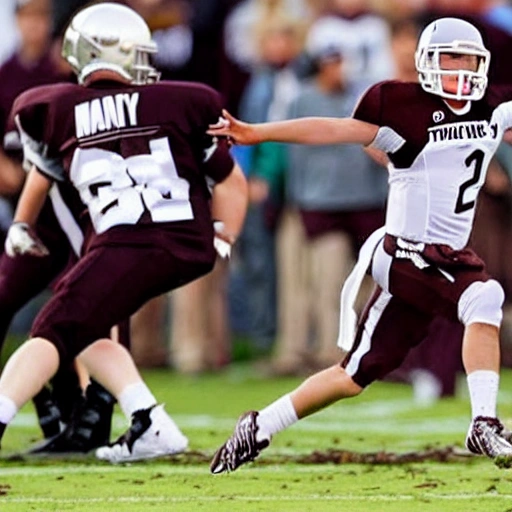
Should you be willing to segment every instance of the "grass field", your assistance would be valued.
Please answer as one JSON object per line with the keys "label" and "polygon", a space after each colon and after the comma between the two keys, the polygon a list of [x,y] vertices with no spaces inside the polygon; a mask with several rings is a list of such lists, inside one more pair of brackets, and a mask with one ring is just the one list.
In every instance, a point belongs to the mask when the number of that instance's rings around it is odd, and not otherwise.
{"label": "grass field", "polygon": [[[419,407],[414,404],[410,387],[379,382],[358,398],[343,402],[301,422],[279,435],[257,461],[231,474],[215,476],[209,475],[208,462],[214,450],[229,435],[239,413],[249,408],[259,408],[296,385],[297,379],[270,380],[257,376],[248,364],[234,366],[224,374],[197,378],[176,375],[163,370],[146,372],[145,376],[153,390],[189,437],[190,449],[187,454],[157,462],[115,466],[97,462],[91,457],[52,460],[14,456],[40,437],[31,406],[24,408],[4,437],[0,473],[0,511],[113,511],[335,511],[366,512],[469,511],[512,512],[512,470],[499,470],[490,460],[467,456],[461,448],[470,415],[467,398],[463,390],[457,398],[445,400],[431,407]],[[512,426],[512,370],[503,373],[499,409],[507,425]],[[117,412],[114,426],[115,436],[126,428],[124,419]],[[415,455],[408,461],[399,463],[406,452]]]}

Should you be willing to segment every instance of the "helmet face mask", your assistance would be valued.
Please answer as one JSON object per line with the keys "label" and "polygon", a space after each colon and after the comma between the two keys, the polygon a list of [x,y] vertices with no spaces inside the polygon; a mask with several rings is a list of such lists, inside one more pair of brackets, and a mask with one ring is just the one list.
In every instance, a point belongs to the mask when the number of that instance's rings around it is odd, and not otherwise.
{"label": "helmet face mask", "polygon": [[123,80],[139,85],[158,81],[159,73],[150,65],[150,55],[156,53],[157,45],[152,41],[150,32],[144,20],[137,14],[129,8],[119,4],[104,3],[94,5],[79,12],[71,21],[64,35],[62,54],[76,73],[81,84],[94,72],[102,70],[107,70],[118,74]]}
{"label": "helmet face mask", "polygon": [[[432,23],[424,30],[420,38],[415,57],[415,61],[420,83],[424,90],[447,99],[462,101],[479,100],[484,96],[488,81],[488,74],[490,59],[490,52],[485,48],[480,34],[476,28],[465,21],[454,18],[443,18]],[[455,62],[460,59],[461,64],[470,60],[476,63],[474,69],[466,69],[470,66],[462,65],[453,69],[442,66],[442,55],[450,55]],[[456,87],[447,87],[447,82],[457,82]],[[472,56],[476,59],[464,59],[464,56]]]}

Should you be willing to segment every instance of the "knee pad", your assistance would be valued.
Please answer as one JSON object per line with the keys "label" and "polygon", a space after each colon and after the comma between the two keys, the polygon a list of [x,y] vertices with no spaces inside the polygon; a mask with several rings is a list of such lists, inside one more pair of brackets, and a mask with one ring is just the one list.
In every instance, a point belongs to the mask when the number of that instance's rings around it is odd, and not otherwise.
{"label": "knee pad", "polygon": [[495,280],[490,280],[485,282],[474,282],[463,292],[458,301],[458,316],[460,321],[466,326],[473,323],[483,323],[493,325],[499,327],[503,316],[502,307],[505,296],[503,289],[499,283]]}

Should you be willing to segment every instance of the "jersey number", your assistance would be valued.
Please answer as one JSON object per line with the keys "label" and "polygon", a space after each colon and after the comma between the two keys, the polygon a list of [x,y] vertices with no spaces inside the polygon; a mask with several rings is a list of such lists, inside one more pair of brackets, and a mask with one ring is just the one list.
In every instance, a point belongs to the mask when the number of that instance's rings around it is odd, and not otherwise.
{"label": "jersey number", "polygon": [[474,162],[474,169],[473,176],[468,180],[461,184],[458,195],[455,208],[455,213],[458,214],[473,209],[476,203],[476,199],[467,201],[464,200],[464,194],[469,188],[479,183],[482,172],[483,163],[485,155],[483,151],[479,149],[477,149],[466,158],[465,163],[466,167],[470,167]]}
{"label": "jersey number", "polygon": [[146,210],[154,222],[170,222],[194,218],[189,197],[189,182],[178,175],[167,137],[149,141],[150,153],[131,156],[126,158],[116,153],[97,148],[79,149],[75,152],[71,169],[71,179],[78,190],[83,201],[88,207],[90,216],[97,233],[101,233],[115,225],[124,224],[136,224]]}

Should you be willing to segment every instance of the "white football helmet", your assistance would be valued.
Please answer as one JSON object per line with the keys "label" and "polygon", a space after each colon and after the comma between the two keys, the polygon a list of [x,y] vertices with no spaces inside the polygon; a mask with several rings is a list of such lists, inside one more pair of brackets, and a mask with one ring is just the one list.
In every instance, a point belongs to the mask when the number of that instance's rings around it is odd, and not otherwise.
{"label": "white football helmet", "polygon": [[120,4],[110,3],[101,3],[85,8],[74,16],[65,32],[63,40],[62,55],[72,67],[81,83],[92,73],[99,70],[108,70],[113,71],[134,84],[145,84],[154,82],[158,80],[159,74],[150,64],[150,54],[157,53],[157,45],[152,41],[150,31],[145,21],[133,10]]}
{"label": "white football helmet", "polygon": [[[488,74],[490,59],[490,53],[485,47],[480,33],[471,23],[455,18],[441,18],[428,25],[423,31],[420,37],[415,55],[415,61],[420,83],[424,90],[430,93],[438,95],[448,99],[463,100],[478,100],[483,97],[488,83]],[[476,71],[462,70],[440,70],[440,57],[442,53],[472,55],[476,55],[478,64]],[[442,81],[442,76],[453,76],[458,77],[458,88],[456,93],[450,93],[443,90]]]}

